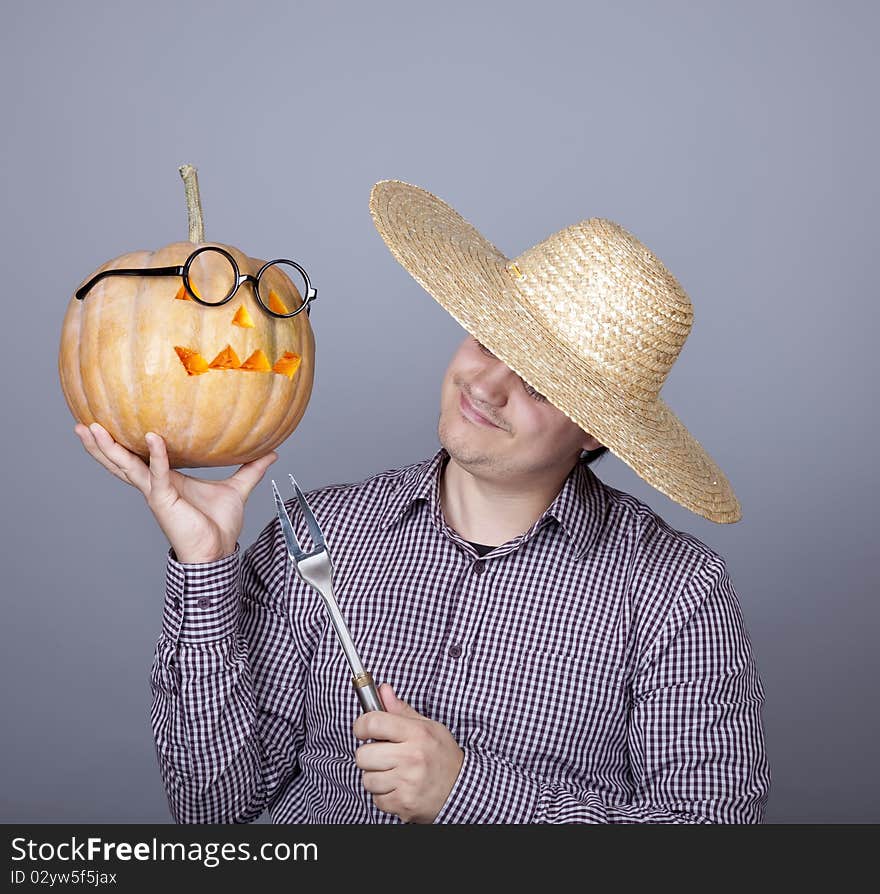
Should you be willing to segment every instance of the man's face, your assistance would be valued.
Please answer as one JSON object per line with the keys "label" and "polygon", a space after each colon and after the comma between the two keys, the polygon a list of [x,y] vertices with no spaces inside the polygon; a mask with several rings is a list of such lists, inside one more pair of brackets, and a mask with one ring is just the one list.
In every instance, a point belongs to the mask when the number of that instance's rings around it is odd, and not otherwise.
{"label": "man's face", "polygon": [[[554,469],[570,469],[583,450],[597,449],[601,443],[587,433],[492,354],[469,334],[460,345],[449,364],[443,380],[438,435],[441,443],[455,460],[470,471],[509,475],[536,473]],[[490,421],[481,423],[479,416]]]}

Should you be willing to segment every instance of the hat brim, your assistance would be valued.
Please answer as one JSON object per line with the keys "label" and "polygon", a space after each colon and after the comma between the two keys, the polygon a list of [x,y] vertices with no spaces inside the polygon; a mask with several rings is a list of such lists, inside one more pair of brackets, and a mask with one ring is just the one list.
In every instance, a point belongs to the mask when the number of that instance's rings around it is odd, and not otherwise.
{"label": "hat brim", "polygon": [[507,266],[511,260],[446,203],[425,189],[397,180],[381,180],[372,187],[369,209],[377,230],[398,262],[461,326],[587,433],[591,434],[653,487],[685,508],[715,523],[732,523],[742,519],[741,505],[724,473],[663,400],[620,396],[605,383],[599,371],[560,342],[539,318],[530,312],[527,299],[520,293]]}

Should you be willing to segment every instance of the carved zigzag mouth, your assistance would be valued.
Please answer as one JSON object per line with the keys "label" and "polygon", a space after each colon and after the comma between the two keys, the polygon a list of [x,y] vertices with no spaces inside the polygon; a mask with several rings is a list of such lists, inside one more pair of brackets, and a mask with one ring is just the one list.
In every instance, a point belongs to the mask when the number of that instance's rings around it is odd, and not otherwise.
{"label": "carved zigzag mouth", "polygon": [[175,350],[188,375],[198,375],[213,370],[233,370],[263,372],[273,372],[284,375],[291,379],[301,364],[301,355],[286,350],[272,365],[262,350],[257,349],[242,363],[233,348],[228,344],[209,364],[198,351],[185,347],[175,346]]}

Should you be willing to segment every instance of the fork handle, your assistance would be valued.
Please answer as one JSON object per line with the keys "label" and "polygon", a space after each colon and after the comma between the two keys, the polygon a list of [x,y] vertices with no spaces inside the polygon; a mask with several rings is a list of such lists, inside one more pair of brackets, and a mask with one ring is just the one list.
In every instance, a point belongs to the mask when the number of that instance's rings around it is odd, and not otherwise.
{"label": "fork handle", "polygon": [[358,698],[364,712],[385,710],[378,693],[377,689],[370,673],[366,671],[351,678]]}

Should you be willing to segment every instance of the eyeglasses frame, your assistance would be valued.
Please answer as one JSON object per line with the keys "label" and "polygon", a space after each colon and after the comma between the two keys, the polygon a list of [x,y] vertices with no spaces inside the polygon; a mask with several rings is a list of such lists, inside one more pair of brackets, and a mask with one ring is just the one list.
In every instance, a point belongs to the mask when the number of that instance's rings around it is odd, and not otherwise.
{"label": "eyeglasses frame", "polygon": [[[104,270],[98,273],[76,291],[75,298],[82,301],[90,289],[103,278],[114,275],[162,276],[175,275],[182,276],[187,293],[196,301],[204,306],[215,307],[225,304],[234,297],[243,282],[253,282],[255,294],[259,303],[270,315],[284,319],[292,317],[305,309],[309,317],[311,301],[317,300],[317,291],[311,284],[310,278],[303,267],[296,262],[288,259],[274,259],[263,264],[255,276],[250,274],[241,274],[240,269],[234,257],[225,249],[215,246],[202,246],[191,253],[183,266],[174,266],[151,268],[121,268]],[[267,268],[279,262],[291,264],[302,274],[306,285],[306,293],[302,305],[293,312],[286,314],[280,314],[272,310],[265,304],[260,296],[258,286],[260,277]],[[228,295],[220,301],[216,302],[205,301],[195,294],[189,283],[189,270],[194,259],[204,251],[220,252],[229,260],[233,268],[236,281]]]}

